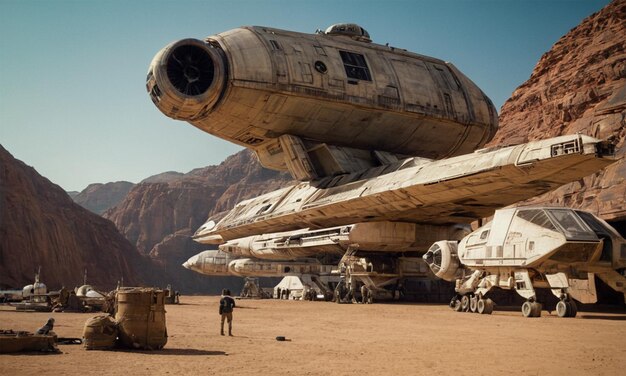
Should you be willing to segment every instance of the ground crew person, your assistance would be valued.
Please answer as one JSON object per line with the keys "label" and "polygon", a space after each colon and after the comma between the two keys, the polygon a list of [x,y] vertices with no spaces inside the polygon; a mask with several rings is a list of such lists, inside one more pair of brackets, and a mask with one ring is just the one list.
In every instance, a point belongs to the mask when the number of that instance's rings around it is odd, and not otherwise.
{"label": "ground crew person", "polygon": [[369,291],[365,284],[361,285],[361,303],[364,304],[368,303],[368,295]]}
{"label": "ground crew person", "polygon": [[62,286],[61,290],[59,292],[59,301],[60,305],[64,307],[67,306],[70,293],[69,292],[65,287],[66,286]]}
{"label": "ground crew person", "polygon": [[228,322],[228,335],[232,337],[232,321],[233,317],[232,313],[235,306],[235,301],[230,295],[230,291],[227,289],[222,289],[222,298],[220,299],[219,312],[221,316],[221,335],[224,336],[224,323],[226,319]]}

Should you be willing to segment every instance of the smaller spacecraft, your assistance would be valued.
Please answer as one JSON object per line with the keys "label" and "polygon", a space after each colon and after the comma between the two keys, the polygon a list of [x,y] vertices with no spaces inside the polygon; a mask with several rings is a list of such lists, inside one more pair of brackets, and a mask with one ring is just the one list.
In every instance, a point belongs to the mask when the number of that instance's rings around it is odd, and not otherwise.
{"label": "smaller spacecraft", "polygon": [[542,306],[537,300],[535,288],[549,288],[559,300],[555,308],[559,317],[575,317],[577,312],[576,300],[582,303],[595,303],[597,299],[594,280],[595,275],[613,289],[626,295],[626,241],[619,233],[603,220],[588,212],[566,208],[548,207],[522,207],[497,210],[492,221],[466,236],[460,241],[439,241],[433,244],[423,258],[437,277],[456,282],[455,290],[457,294],[449,304],[457,311],[469,311],[487,314],[492,313],[494,302],[485,297],[492,288],[513,289],[527,301],[521,306],[524,317],[537,317],[541,315]]}

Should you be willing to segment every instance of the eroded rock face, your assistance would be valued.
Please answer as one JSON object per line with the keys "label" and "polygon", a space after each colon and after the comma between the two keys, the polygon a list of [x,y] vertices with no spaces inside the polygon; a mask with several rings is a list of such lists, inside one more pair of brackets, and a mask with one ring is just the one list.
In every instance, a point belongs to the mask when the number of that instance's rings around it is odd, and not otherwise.
{"label": "eroded rock face", "polygon": [[134,184],[126,181],[119,181],[102,184],[98,183],[91,184],[78,194],[74,195],[70,195],[75,202],[85,208],[97,214],[101,215],[107,210],[115,206],[124,199]]}
{"label": "eroded rock face", "polygon": [[125,236],[144,254],[148,254],[169,235],[180,234],[191,236],[206,220],[209,216],[231,208],[238,202],[246,198],[253,197],[279,188],[291,181],[290,176],[262,168],[251,152],[244,150],[226,159],[222,164],[194,170],[177,178],[165,182],[149,183],[141,183],[134,187],[118,206],[104,213],[104,217],[111,219]]}
{"label": "eroded rock face", "polygon": [[120,278],[130,285],[141,284],[150,260],[140,255],[135,248],[118,232],[113,223],[79,206],[59,187],[37,173],[34,169],[15,159],[10,153],[0,146],[0,288],[20,287],[32,282],[37,268],[41,265],[41,280],[50,288],[57,289],[64,285],[69,288],[82,284],[84,273],[87,268],[88,282],[101,289],[113,289]]}
{"label": "eroded rock face", "polygon": [[105,217],[113,221],[117,227],[138,249],[167,271],[163,278],[168,283],[174,284],[175,288],[187,291],[217,292],[224,287],[237,289],[241,287],[241,278],[213,278],[200,275],[183,268],[182,263],[192,256],[208,248],[193,241],[190,237],[208,218],[231,208],[238,202],[279,188],[291,183],[291,177],[285,173],[280,173],[262,168],[251,151],[245,150],[229,157],[220,166],[211,166],[194,170],[180,176],[169,174],[167,180],[160,179],[154,180],[148,179],[134,187],[123,201],[114,208],[104,213]]}
{"label": "eroded rock face", "polygon": [[[617,155],[623,158],[626,154],[626,0],[619,0],[611,3],[603,9],[587,18],[558,41],[549,52],[545,53],[537,64],[529,80],[516,89],[501,110],[499,131],[489,145],[514,144],[566,134],[580,133],[603,139],[614,138],[617,145]],[[592,211],[607,220],[620,221],[626,220],[626,160],[623,159],[600,172],[532,200],[536,204],[548,203],[568,206]]]}

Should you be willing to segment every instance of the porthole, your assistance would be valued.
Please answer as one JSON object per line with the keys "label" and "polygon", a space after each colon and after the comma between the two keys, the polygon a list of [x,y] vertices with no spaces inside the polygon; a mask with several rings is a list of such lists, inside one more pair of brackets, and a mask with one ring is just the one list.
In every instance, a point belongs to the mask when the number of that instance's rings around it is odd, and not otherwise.
{"label": "porthole", "polygon": [[327,66],[321,61],[316,61],[314,64],[315,69],[319,72],[323,74],[325,74],[327,71]]}

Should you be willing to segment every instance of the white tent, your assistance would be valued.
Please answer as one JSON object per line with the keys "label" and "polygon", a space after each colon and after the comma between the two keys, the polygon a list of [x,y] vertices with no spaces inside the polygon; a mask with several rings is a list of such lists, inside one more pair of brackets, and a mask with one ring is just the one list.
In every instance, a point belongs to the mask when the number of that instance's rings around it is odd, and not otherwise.
{"label": "white tent", "polygon": [[304,286],[299,276],[285,276],[274,288],[274,295],[277,296],[278,289],[282,291],[289,290],[290,294],[290,298],[297,298],[301,297],[303,292]]}

